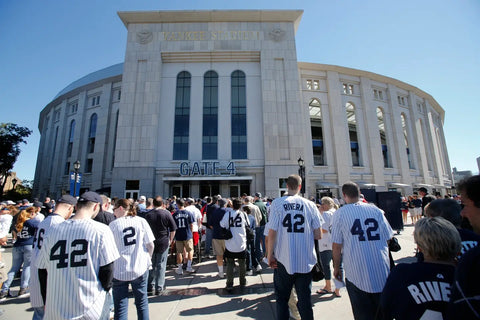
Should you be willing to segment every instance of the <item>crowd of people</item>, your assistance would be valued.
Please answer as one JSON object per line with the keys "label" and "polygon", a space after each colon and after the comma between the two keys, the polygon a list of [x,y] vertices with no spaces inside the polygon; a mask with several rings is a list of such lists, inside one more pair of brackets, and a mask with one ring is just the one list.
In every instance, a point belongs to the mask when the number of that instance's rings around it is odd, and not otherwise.
{"label": "crowd of people", "polygon": [[[108,319],[113,311],[114,319],[127,319],[129,286],[133,292],[138,319],[149,319],[148,295],[160,295],[166,290],[165,275],[169,255],[175,255],[175,273],[179,276],[185,273],[195,274],[194,254],[216,260],[218,279],[226,278],[226,291],[232,291],[237,269],[240,289],[248,285],[247,277],[260,273],[265,266],[275,269],[273,279],[276,297],[276,314],[278,319],[313,319],[312,297],[312,270],[316,264],[322,265],[326,285],[314,294],[341,297],[340,288],[346,287],[355,319],[415,319],[435,317],[441,319],[474,319],[480,315],[480,279],[477,272],[480,262],[480,176],[473,176],[458,185],[461,196],[440,198],[429,195],[424,187],[402,202],[402,212],[410,212],[414,228],[414,239],[417,245],[417,263],[393,265],[390,252],[394,234],[382,210],[361,197],[358,185],[349,181],[342,186],[342,204],[327,196],[313,202],[299,195],[302,179],[296,174],[287,178],[287,191],[284,196],[265,201],[260,193],[230,199],[217,195],[203,199],[162,198],[114,199],[89,191],[76,198],[66,195],[55,201],[47,199],[43,202],[2,203],[0,207],[0,245],[6,245],[10,232],[13,240],[11,269],[0,291],[0,300],[11,297],[9,290],[16,272],[22,269],[19,298],[29,294],[34,313],[33,319],[67,319],[79,317],[86,319]],[[203,252],[194,250],[203,246]]]}

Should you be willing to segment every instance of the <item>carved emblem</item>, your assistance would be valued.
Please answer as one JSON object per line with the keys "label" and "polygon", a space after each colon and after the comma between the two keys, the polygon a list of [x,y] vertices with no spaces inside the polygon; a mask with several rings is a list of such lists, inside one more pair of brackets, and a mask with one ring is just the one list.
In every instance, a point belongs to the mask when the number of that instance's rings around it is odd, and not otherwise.
{"label": "carved emblem", "polygon": [[136,37],[137,42],[141,44],[146,44],[152,41],[153,39],[153,35],[151,31],[145,30],[141,30],[143,31],[137,32]]}
{"label": "carved emblem", "polygon": [[277,42],[283,40],[283,39],[285,36],[285,31],[279,28],[275,28],[269,32],[269,38],[272,40]]}

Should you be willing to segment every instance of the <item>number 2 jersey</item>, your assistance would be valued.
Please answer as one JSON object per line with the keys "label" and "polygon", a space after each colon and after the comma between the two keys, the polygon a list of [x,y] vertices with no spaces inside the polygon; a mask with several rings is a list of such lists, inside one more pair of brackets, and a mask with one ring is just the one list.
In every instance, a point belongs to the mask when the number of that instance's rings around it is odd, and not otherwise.
{"label": "number 2 jersey", "polygon": [[381,210],[373,205],[360,202],[349,204],[343,206],[333,214],[331,242],[343,245],[343,259],[346,278],[362,291],[370,293],[378,293],[382,291],[390,270],[387,241],[393,237],[393,233],[392,229]]}
{"label": "number 2 jersey", "polygon": [[274,254],[276,258],[285,268],[288,274],[301,273],[310,273],[317,260],[314,245],[314,230],[319,229],[324,222],[315,204],[311,201],[302,197],[297,195],[293,196],[285,196],[274,200],[271,205],[269,221],[267,224],[267,228],[277,231],[277,236],[274,249]]}
{"label": "number 2 jersey", "polygon": [[153,243],[155,239],[151,229],[147,221],[141,217],[133,216],[126,216],[118,218],[110,223],[109,227],[113,232],[117,247],[120,253],[120,258],[114,262],[114,278],[123,281],[130,281],[136,279],[145,273],[151,265],[151,258],[146,246],[149,243]]}
{"label": "number 2 jersey", "polygon": [[48,274],[47,281],[47,294],[45,306],[45,319],[99,319],[105,302],[106,293],[101,284],[98,277],[100,267],[112,263],[120,256],[111,231],[108,226],[90,219],[71,219],[51,228],[43,243],[38,262],[38,269],[47,269]]}

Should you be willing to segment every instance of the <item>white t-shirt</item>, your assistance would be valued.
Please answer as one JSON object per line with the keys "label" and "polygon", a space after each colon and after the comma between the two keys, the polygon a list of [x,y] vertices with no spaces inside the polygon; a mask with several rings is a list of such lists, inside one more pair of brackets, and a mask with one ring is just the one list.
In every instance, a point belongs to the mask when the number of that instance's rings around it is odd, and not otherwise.
{"label": "white t-shirt", "polygon": [[114,278],[123,281],[130,281],[136,279],[145,273],[151,265],[151,259],[146,245],[154,242],[155,238],[151,229],[147,221],[143,218],[135,216],[127,216],[118,218],[111,222],[109,226],[114,236],[115,242],[120,254],[120,258],[114,261]]}
{"label": "white t-shirt", "polygon": [[229,224],[233,236],[231,239],[225,240],[225,246],[228,251],[233,252],[241,252],[246,250],[246,232],[245,228],[246,220],[246,215],[242,210],[235,211],[231,210],[226,212],[223,218],[220,222],[220,226],[224,228],[229,228]]}
{"label": "white t-shirt", "polygon": [[0,215],[0,238],[4,238],[9,233],[10,227],[12,223],[13,216],[7,213],[5,214]]}
{"label": "white t-shirt", "polygon": [[[322,238],[318,240],[319,246],[319,250],[320,252],[328,250],[332,250],[331,233],[331,227],[332,223],[333,213],[332,211],[324,211],[321,215],[324,220],[324,222],[322,225]],[[327,229],[327,232],[323,231]]]}
{"label": "white t-shirt", "polygon": [[96,320],[100,318],[105,302],[106,293],[99,280],[98,275],[100,267],[110,264],[120,257],[111,231],[108,226],[90,219],[70,219],[51,228],[43,243],[38,262],[38,269],[47,269],[47,292],[45,314],[44,319],[72,319],[79,318]]}
{"label": "white t-shirt", "polygon": [[315,204],[311,201],[302,197],[297,195],[293,196],[286,196],[275,199],[272,203],[270,212],[269,229],[275,230],[277,235],[274,247],[274,254],[276,258],[285,268],[288,274],[301,273],[309,273],[312,269],[317,261],[314,245],[314,230],[319,229],[324,222]]}
{"label": "white t-shirt", "polygon": [[387,241],[393,237],[393,231],[381,210],[373,205],[361,202],[344,205],[333,214],[332,225],[332,243],[343,244],[343,260],[346,278],[361,290],[370,293],[377,293],[382,291],[390,271],[390,266]]}
{"label": "white t-shirt", "polygon": [[199,228],[198,221],[201,221],[202,219],[202,215],[199,209],[194,206],[196,205],[190,205],[186,207],[185,206],[185,210],[193,214],[194,220],[193,225],[192,232],[198,232]]}

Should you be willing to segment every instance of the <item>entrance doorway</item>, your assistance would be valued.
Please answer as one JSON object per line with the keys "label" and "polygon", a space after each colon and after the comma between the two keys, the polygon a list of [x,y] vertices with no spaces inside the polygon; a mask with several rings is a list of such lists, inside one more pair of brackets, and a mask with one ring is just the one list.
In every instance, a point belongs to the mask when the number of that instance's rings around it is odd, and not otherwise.
{"label": "entrance doorway", "polygon": [[215,181],[206,181],[201,183],[200,182],[200,186],[199,190],[200,194],[200,198],[202,198],[208,196],[218,195],[220,192],[220,186],[219,182]]}

